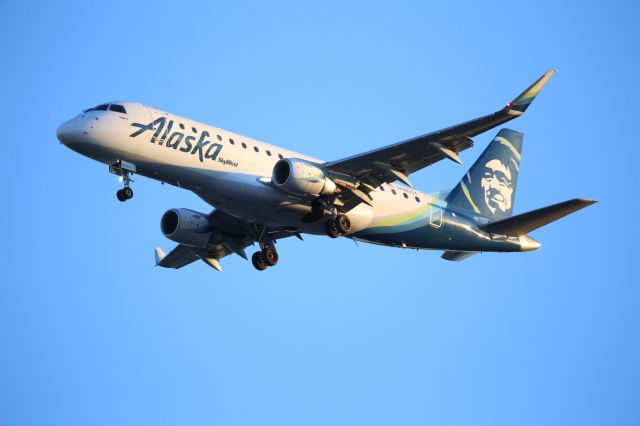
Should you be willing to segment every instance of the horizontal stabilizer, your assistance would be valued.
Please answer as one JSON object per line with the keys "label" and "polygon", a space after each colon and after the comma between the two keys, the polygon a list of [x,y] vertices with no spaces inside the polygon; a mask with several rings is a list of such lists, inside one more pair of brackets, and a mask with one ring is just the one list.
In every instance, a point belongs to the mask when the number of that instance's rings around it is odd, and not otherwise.
{"label": "horizontal stabilizer", "polygon": [[445,260],[452,261],[460,261],[464,260],[473,255],[477,253],[477,252],[452,251],[451,251],[446,251],[442,254],[441,258]]}
{"label": "horizontal stabilizer", "polygon": [[597,202],[596,200],[584,199],[573,199],[567,201],[535,210],[484,225],[482,228],[491,233],[509,236],[522,236],[532,231]]}

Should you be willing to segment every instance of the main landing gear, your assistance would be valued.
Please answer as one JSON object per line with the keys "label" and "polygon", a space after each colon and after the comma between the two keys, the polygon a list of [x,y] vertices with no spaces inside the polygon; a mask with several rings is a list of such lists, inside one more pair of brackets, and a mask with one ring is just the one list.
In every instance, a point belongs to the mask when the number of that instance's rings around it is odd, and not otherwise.
{"label": "main landing gear", "polygon": [[263,226],[256,226],[256,239],[258,242],[260,247],[260,251],[255,252],[252,256],[251,260],[253,265],[257,270],[262,271],[269,267],[274,266],[278,263],[279,257],[275,247],[275,242],[266,232],[266,228]]}
{"label": "main landing gear", "polygon": [[335,219],[331,219],[326,222],[325,226],[325,230],[328,236],[332,238],[336,238],[349,232],[351,228],[351,224],[348,216],[343,214],[339,214]]}
{"label": "main landing gear", "polygon": [[134,194],[132,189],[130,187],[130,183],[134,181],[129,177],[136,171],[136,167],[134,164],[123,161],[119,161],[109,167],[109,172],[118,175],[123,183],[124,187],[116,192],[117,199],[122,202],[126,201],[132,198]]}
{"label": "main landing gear", "polygon": [[252,256],[252,263],[255,268],[260,271],[264,270],[268,267],[277,265],[278,260],[278,256],[277,252],[274,247],[270,246],[266,246],[260,251],[255,252]]}
{"label": "main landing gear", "polygon": [[351,230],[351,222],[347,215],[337,213],[337,209],[327,200],[319,197],[312,200],[311,205],[311,211],[302,216],[300,219],[303,223],[313,223],[322,219],[325,215],[326,208],[330,210],[334,216],[334,219],[328,220],[325,224],[325,231],[328,236],[332,238],[336,238],[347,233]]}

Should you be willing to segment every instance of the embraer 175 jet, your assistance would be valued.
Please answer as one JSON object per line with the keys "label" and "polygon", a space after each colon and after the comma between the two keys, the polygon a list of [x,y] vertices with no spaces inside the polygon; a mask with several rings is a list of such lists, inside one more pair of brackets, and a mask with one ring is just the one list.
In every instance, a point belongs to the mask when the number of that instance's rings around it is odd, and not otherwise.
{"label": "embraer 175 jet", "polygon": [[157,266],[178,269],[200,259],[220,272],[220,258],[236,253],[247,260],[245,248],[258,242],[260,250],[253,253],[252,262],[256,269],[263,270],[278,263],[275,241],[292,236],[302,239],[301,234],[325,234],[332,238],[343,236],[359,241],[404,248],[445,250],[442,259],[459,261],[477,252],[513,252],[535,250],[541,245],[526,233],[596,202],[588,199],[575,199],[514,216],[512,212],[524,134],[503,128],[457,185],[450,191],[425,193],[412,189],[408,176],[443,159],[460,163],[458,152],[474,146],[471,138],[523,114],[554,72],[550,70],[514,100],[495,113],[438,131],[347,158],[327,162],[136,103],[114,102],[90,108],[57,128],[57,137],[64,145],[81,154],[108,165],[111,172],[120,176],[125,186],[117,192],[118,201],[132,199],[131,176],[135,173],[190,190],[215,208],[211,213],[200,213],[186,208],[173,208],[163,214],[160,224],[163,235],[179,244],[166,255],[160,247],[155,249]]}

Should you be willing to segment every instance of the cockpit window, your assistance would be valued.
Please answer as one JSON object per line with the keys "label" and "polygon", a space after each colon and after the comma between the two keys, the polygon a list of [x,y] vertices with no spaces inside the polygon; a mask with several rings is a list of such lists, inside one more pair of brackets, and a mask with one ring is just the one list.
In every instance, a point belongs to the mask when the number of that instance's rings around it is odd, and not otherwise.
{"label": "cockpit window", "polygon": [[117,112],[124,114],[126,114],[126,110],[125,110],[124,106],[115,104],[111,104],[109,108],[110,111]]}
{"label": "cockpit window", "polygon": [[104,104],[91,108],[90,108],[84,111],[84,112],[97,111],[106,111],[108,108],[108,104]]}

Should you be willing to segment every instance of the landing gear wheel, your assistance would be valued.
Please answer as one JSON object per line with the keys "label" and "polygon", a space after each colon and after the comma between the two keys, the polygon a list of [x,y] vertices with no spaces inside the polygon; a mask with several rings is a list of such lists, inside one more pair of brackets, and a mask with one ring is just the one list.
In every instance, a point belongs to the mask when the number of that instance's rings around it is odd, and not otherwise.
{"label": "landing gear wheel", "polygon": [[264,259],[262,252],[258,251],[253,254],[251,259],[252,261],[253,266],[259,271],[261,271],[265,270],[268,266]]}
{"label": "landing gear wheel", "polygon": [[341,234],[339,230],[337,229],[336,224],[334,220],[330,220],[326,222],[325,226],[325,230],[328,236],[332,238],[338,238]]}
{"label": "landing gear wheel", "polygon": [[278,255],[276,250],[272,247],[266,247],[262,252],[262,256],[265,263],[269,266],[275,266],[278,262]]}
{"label": "landing gear wheel", "polygon": [[301,221],[304,223],[312,223],[322,219],[325,209],[325,204],[317,198],[311,202],[311,212],[306,214],[301,217]]}
{"label": "landing gear wheel", "polygon": [[116,192],[117,199],[121,202],[123,202],[127,200],[127,199],[122,189]]}
{"label": "landing gear wheel", "polygon": [[133,195],[133,191],[130,187],[126,187],[121,190],[122,192],[122,193],[127,200],[132,198],[134,194]]}
{"label": "landing gear wheel", "polygon": [[338,231],[342,234],[348,233],[349,232],[351,228],[351,224],[349,219],[346,215],[340,214],[342,215],[338,215],[335,221],[335,226]]}

